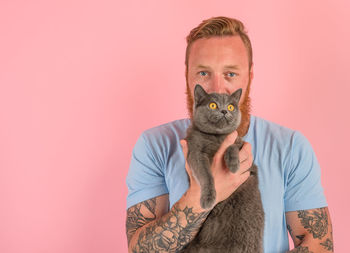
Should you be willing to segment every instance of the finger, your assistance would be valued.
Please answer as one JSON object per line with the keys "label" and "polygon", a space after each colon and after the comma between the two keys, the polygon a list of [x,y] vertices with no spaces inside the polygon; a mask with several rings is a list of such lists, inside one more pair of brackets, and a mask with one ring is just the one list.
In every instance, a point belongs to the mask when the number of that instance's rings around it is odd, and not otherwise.
{"label": "finger", "polygon": [[251,157],[252,157],[251,148],[251,144],[247,142],[246,141],[239,152],[239,159],[241,163],[245,161]]}
{"label": "finger", "polygon": [[183,153],[186,160],[187,160],[187,156],[188,150],[187,141],[183,139],[181,141],[180,139],[180,144],[182,148]]}
{"label": "finger", "polygon": [[230,145],[234,144],[235,141],[237,137],[237,131],[233,131],[235,132],[229,134],[222,143],[220,147],[216,153],[214,158],[216,157],[221,159],[224,154],[226,150]]}
{"label": "finger", "polygon": [[242,184],[248,179],[250,175],[250,171],[247,171],[243,173],[240,178],[240,184]]}
{"label": "finger", "polygon": [[251,154],[247,159],[240,163],[240,168],[242,168],[242,173],[243,173],[251,168],[253,164],[253,157]]}
{"label": "finger", "polygon": [[187,162],[187,158],[188,150],[187,141],[185,140],[180,140],[180,145],[181,145],[185,160],[185,166],[187,173],[190,177],[191,179],[192,177],[192,172]]}
{"label": "finger", "polygon": [[249,143],[245,143],[239,153],[240,165],[239,169],[237,172],[238,174],[242,174],[249,170],[251,167],[253,163],[253,156],[251,150],[251,146]]}
{"label": "finger", "polygon": [[251,172],[248,170],[241,174],[236,174],[233,182],[236,187],[237,188],[241,186],[241,184],[243,184],[249,177]]}

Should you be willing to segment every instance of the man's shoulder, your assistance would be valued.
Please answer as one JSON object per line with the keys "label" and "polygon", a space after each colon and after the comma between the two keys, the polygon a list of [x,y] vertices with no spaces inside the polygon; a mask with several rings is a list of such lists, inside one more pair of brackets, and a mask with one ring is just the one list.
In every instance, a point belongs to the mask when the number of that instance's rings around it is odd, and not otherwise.
{"label": "man's shoulder", "polygon": [[292,138],[298,131],[295,130],[277,123],[270,120],[264,119],[260,117],[254,116],[252,116],[252,120],[254,120],[253,128],[254,132],[256,132],[260,137],[263,133],[264,135],[268,135],[271,137],[281,139]]}
{"label": "man's shoulder", "polygon": [[143,131],[142,136],[149,141],[161,141],[177,139],[181,139],[185,138],[187,129],[190,124],[190,119],[180,119],[169,122],[156,126],[153,127]]}
{"label": "man's shoulder", "polygon": [[283,148],[289,149],[293,147],[301,147],[310,146],[308,139],[298,130],[293,129],[274,122],[269,120],[264,119],[259,117],[253,116],[252,119],[254,122],[252,129],[249,129],[250,135],[251,133],[250,139],[258,140],[256,141],[261,144],[272,143],[277,144],[278,147]]}

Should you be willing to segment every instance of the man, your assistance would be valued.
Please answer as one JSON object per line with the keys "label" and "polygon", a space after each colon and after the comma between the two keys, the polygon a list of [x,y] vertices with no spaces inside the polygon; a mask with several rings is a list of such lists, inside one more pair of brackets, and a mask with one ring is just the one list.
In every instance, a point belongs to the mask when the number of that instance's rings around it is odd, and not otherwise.
{"label": "man", "polygon": [[[187,36],[186,65],[187,98],[190,117],[193,113],[193,95],[195,84],[199,83],[208,92],[231,93],[240,88],[244,91],[239,105],[242,112],[242,122],[238,130],[227,137],[216,154],[211,168],[217,194],[216,204],[225,199],[233,193],[250,175],[248,170],[253,162],[258,166],[259,185],[265,214],[264,243],[264,252],[285,252],[289,250],[287,228],[294,242],[295,249],[289,252],[333,252],[333,242],[331,221],[320,180],[320,170],[317,160],[309,142],[300,133],[251,115],[249,93],[253,72],[252,51],[250,41],[240,21],[224,17],[216,17],[204,21]],[[187,119],[168,123],[145,131],[138,140],[134,148],[127,180],[129,191],[127,202],[127,219],[126,224],[129,252],[177,252],[186,246],[195,236],[210,211],[202,209],[199,203],[200,188],[197,182],[192,176],[191,171],[185,159],[187,153],[186,134],[186,130],[191,122]],[[223,154],[227,147],[232,144],[237,136],[237,132],[246,142],[239,154],[241,165],[237,173],[231,173],[224,164]]]}

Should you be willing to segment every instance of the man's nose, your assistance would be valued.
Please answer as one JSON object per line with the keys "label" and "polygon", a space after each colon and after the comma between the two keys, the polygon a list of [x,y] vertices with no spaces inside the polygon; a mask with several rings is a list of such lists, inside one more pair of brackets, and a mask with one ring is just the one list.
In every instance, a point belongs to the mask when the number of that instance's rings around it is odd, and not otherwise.
{"label": "man's nose", "polygon": [[217,74],[216,74],[212,80],[212,92],[221,93],[225,93],[225,85],[224,81],[225,81],[223,77],[221,75]]}

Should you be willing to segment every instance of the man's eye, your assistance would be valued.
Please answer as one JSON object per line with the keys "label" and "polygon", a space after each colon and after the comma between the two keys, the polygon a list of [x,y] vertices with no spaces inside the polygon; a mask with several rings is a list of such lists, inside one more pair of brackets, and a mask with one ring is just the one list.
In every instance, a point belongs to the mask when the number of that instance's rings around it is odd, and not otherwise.
{"label": "man's eye", "polygon": [[208,74],[204,71],[200,71],[199,74],[202,76],[206,76]]}
{"label": "man's eye", "polygon": [[229,72],[228,75],[230,77],[232,77],[236,76],[236,73],[232,72]]}

